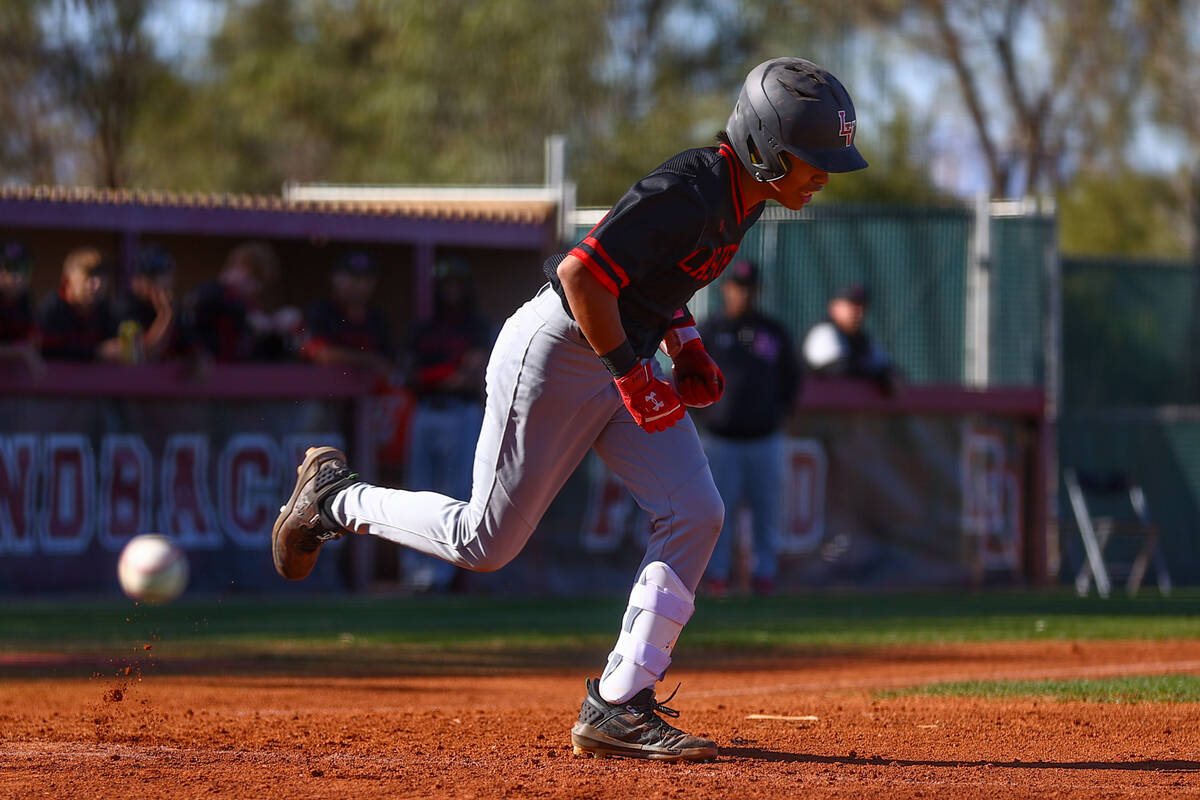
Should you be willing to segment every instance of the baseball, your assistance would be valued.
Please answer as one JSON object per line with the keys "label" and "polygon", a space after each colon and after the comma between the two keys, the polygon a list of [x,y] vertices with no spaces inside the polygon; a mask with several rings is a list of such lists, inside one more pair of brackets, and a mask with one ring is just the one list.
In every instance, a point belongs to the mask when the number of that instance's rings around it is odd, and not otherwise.
{"label": "baseball", "polygon": [[119,582],[124,593],[134,600],[152,603],[164,603],[172,600],[182,593],[187,583],[189,571],[185,552],[166,537],[158,534],[142,534],[132,538],[125,546],[120,556],[117,569]]}

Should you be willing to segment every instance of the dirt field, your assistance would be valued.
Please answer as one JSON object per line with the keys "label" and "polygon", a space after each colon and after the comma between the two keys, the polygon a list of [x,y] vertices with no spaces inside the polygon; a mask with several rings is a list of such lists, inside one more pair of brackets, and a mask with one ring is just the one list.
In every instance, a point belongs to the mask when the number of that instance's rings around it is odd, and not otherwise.
{"label": "dirt field", "polygon": [[[684,684],[673,705],[682,712],[681,727],[716,738],[722,754],[714,763],[679,765],[573,757],[567,734],[578,710],[584,673],[353,678],[166,674],[149,662],[135,663],[130,675],[61,679],[9,679],[0,684],[0,797],[125,798],[157,797],[334,798],[414,797],[665,798],[822,797],[933,798],[1200,798],[1200,706],[1183,704],[1113,704],[875,696],[875,690],[945,680],[1059,678],[1200,671],[1200,641],[986,644],[899,648],[776,661],[751,671],[717,671],[692,662],[669,677]],[[37,659],[0,655],[0,666],[29,665]],[[816,719],[749,719],[752,714]]]}

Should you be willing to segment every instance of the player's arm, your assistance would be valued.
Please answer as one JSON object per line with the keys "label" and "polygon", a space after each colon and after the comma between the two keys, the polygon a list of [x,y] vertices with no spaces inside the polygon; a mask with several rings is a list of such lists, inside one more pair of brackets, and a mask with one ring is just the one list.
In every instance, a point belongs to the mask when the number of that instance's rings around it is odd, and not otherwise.
{"label": "player's arm", "polygon": [[573,315],[586,338],[598,355],[604,355],[616,349],[626,341],[626,334],[621,323],[617,297],[596,278],[584,263],[574,255],[566,255],[557,268],[557,273]]}
{"label": "player's arm", "polygon": [[628,341],[620,317],[617,295],[602,283],[579,258],[568,254],[555,270],[572,313],[585,337],[612,375],[624,402],[635,422],[649,432],[665,430],[684,417],[684,406],[672,386],[654,376],[648,360],[639,359]]}

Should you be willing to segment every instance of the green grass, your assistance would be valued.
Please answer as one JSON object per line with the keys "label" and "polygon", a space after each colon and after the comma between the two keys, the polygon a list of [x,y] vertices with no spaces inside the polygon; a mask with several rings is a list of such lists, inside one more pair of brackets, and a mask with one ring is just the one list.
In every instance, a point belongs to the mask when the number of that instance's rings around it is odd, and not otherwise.
{"label": "green grass", "polygon": [[1067,702],[1126,703],[1200,703],[1200,675],[1154,675],[1088,680],[973,681],[941,683],[877,693],[880,698],[911,696],[976,697],[1006,699],[1019,698],[1046,698]]}
{"label": "green grass", "polygon": [[[342,658],[351,650],[359,662],[383,664],[452,651],[467,661],[513,664],[595,657],[610,647],[624,604],[623,598],[377,597],[316,597],[298,596],[188,598],[165,607],[148,607],[117,600],[40,601],[10,600],[0,610],[0,653],[126,653],[150,641],[158,654],[186,657],[275,659]],[[687,657],[769,655],[801,652],[818,655],[843,649],[911,644],[1007,640],[1200,638],[1200,590],[1178,590],[1170,599],[1147,593],[1142,598],[1080,599],[1066,591],[1028,592],[850,595],[825,594],[716,601],[703,598],[684,635]]]}

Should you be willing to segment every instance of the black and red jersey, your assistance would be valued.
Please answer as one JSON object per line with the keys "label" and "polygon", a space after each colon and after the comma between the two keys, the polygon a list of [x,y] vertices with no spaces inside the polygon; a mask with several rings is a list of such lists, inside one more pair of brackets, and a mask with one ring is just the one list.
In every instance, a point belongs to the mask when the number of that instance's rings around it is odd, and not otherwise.
{"label": "black and red jersey", "polygon": [[227,286],[215,281],[197,287],[187,300],[187,325],[194,335],[196,344],[211,355],[216,361],[229,362],[249,360],[254,356],[255,337],[248,320],[249,306]]}
{"label": "black and red jersey", "polygon": [[41,336],[41,347],[43,355],[48,358],[81,361],[91,361],[97,359],[99,344],[117,335],[117,330],[107,302],[101,301],[88,308],[83,308],[68,302],[60,292],[46,298],[39,309],[38,326]]}
{"label": "black and red jersey", "polygon": [[439,314],[429,321],[416,324],[410,332],[409,351],[412,359],[410,384],[419,397],[439,396],[458,396],[467,399],[479,399],[482,387],[449,385],[471,351],[484,355],[489,351],[493,339],[491,326],[486,319],[471,313],[457,314]]}
{"label": "black and red jersey", "polygon": [[[762,203],[746,209],[738,183],[737,157],[728,145],[685,150],[660,166],[632,186],[603,219],[570,253],[580,259],[600,282],[617,296],[623,328],[637,356],[650,358],[671,326],[692,322],[685,305],[698,290],[719,276],[736,252],[744,236],[762,212]],[[547,260],[543,269],[570,314],[556,270],[564,256],[560,254]]]}
{"label": "black and red jersey", "polygon": [[364,353],[376,353],[390,359],[395,357],[389,325],[383,313],[375,308],[368,308],[365,317],[361,319],[353,319],[331,299],[322,299],[312,304],[305,312],[305,338],[300,353],[311,360],[323,348],[331,346]]}
{"label": "black and red jersey", "polygon": [[34,320],[31,296],[28,291],[24,291],[20,294],[11,298],[0,293],[0,344],[13,344],[31,340],[35,338],[37,331]]}

